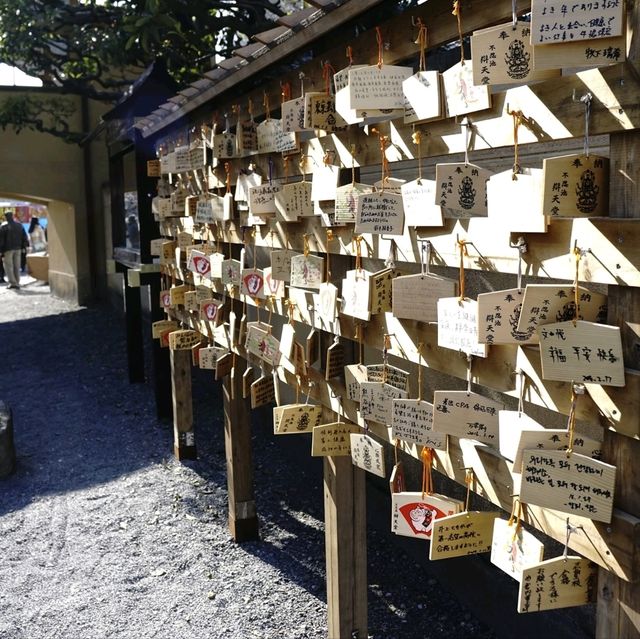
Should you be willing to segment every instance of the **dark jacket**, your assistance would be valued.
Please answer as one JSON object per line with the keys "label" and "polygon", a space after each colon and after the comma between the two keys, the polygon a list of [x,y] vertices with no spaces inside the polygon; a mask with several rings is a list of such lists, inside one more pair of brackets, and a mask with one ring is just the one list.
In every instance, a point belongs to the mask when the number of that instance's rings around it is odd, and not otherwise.
{"label": "dark jacket", "polygon": [[26,249],[28,245],[28,237],[24,228],[21,223],[12,220],[4,223],[0,226],[0,255],[6,251]]}

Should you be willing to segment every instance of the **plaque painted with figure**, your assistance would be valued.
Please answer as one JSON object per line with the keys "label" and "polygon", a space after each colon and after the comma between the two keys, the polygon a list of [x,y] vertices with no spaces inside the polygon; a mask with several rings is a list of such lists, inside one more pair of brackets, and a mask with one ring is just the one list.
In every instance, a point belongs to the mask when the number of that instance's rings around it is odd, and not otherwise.
{"label": "plaque painted with figure", "polygon": [[472,164],[458,163],[441,163],[436,165],[436,177],[435,204],[441,207],[445,218],[464,218],[487,215],[487,181],[492,174],[492,172]]}

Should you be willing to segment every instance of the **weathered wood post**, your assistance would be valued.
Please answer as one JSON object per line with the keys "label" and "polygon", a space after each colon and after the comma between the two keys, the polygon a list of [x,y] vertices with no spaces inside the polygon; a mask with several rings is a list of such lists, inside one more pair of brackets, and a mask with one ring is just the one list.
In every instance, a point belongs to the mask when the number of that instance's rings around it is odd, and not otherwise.
{"label": "weathered wood post", "polygon": [[192,363],[190,350],[171,350],[170,354],[173,412],[174,442],[174,453],[177,459],[181,460],[188,459],[197,459],[197,454],[193,424],[191,369]]}
{"label": "weathered wood post", "polygon": [[333,457],[324,457],[325,540],[328,619],[328,639],[366,639],[367,635],[366,495],[365,472],[354,466],[350,457],[343,456]]}
{"label": "weathered wood post", "polygon": [[225,376],[223,383],[223,398],[229,514],[229,528],[232,536],[236,542],[255,540],[259,539],[259,527],[254,497],[251,428],[251,417],[249,399],[242,399],[242,376],[247,367],[246,361],[237,356],[232,375]]}

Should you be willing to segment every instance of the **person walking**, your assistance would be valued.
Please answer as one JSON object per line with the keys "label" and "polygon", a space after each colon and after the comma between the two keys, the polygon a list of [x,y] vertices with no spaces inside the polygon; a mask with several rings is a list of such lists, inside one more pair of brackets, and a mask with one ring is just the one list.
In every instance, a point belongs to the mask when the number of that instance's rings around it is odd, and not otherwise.
{"label": "person walking", "polygon": [[6,222],[0,226],[0,256],[3,261],[4,270],[8,280],[10,289],[20,289],[20,264],[21,254],[26,250],[29,243],[28,236],[22,224],[13,220],[13,212],[6,212],[5,215]]}

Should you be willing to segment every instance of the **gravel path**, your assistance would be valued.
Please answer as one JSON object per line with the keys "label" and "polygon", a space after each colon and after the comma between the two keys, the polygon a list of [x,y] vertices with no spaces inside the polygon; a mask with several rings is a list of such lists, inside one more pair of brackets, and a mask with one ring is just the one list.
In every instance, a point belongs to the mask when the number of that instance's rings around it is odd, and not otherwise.
{"label": "gravel path", "polygon": [[[0,351],[3,363],[0,394],[14,409],[19,471],[0,486],[0,639],[98,639],[113,637],[132,639],[249,638],[312,639],[326,637],[326,614],[321,462],[309,458],[307,437],[285,446],[270,435],[268,419],[254,419],[257,502],[263,540],[238,546],[230,540],[226,524],[226,484],[219,390],[204,372],[194,371],[195,415],[199,460],[179,465],[172,457],[169,425],[157,423],[151,386],[127,384],[123,320],[107,308],[78,309],[48,295],[48,288],[31,282],[18,293],[0,286]],[[423,639],[429,637],[494,637],[472,615],[384,533],[372,527],[368,538],[370,631],[375,639]]]}

